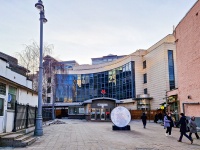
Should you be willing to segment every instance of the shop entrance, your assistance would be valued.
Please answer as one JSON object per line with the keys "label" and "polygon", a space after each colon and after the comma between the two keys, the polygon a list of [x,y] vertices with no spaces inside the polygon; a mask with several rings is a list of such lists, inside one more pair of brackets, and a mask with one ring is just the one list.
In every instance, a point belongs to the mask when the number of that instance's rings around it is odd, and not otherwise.
{"label": "shop entrance", "polygon": [[101,108],[92,108],[91,111],[91,120],[111,120],[110,117],[111,109]]}

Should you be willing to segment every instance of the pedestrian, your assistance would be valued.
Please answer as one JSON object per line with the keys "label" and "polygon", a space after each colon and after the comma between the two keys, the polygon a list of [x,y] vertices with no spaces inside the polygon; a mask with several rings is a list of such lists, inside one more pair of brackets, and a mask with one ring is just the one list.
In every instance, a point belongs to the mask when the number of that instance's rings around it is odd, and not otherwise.
{"label": "pedestrian", "polygon": [[179,140],[176,141],[181,142],[182,142],[182,139],[183,135],[188,138],[191,142],[191,145],[193,143],[193,139],[186,134],[187,129],[186,116],[185,117],[184,113],[180,113],[180,117],[181,117],[179,121],[176,125],[178,127],[180,125],[181,125],[180,128],[180,136]]}
{"label": "pedestrian", "polygon": [[199,139],[199,135],[197,133],[197,126],[195,122],[195,118],[196,117],[192,116],[189,122],[189,126],[190,130],[189,137],[192,138],[192,133],[195,133],[197,139]]}
{"label": "pedestrian", "polygon": [[156,113],[154,117],[154,122],[157,123],[158,119],[158,114]]}
{"label": "pedestrian", "polygon": [[144,128],[146,128],[146,123],[147,117],[144,111],[141,117],[143,124]]}
{"label": "pedestrian", "polygon": [[168,136],[168,133],[171,137],[171,130],[172,128],[170,124],[172,119],[171,118],[170,120],[171,116],[169,116],[169,113],[166,113],[165,117],[164,115],[164,130],[166,127],[166,131],[165,135]]}
{"label": "pedestrian", "polygon": [[162,118],[162,113],[160,112],[159,111],[158,118],[161,122],[162,120],[163,116]]}

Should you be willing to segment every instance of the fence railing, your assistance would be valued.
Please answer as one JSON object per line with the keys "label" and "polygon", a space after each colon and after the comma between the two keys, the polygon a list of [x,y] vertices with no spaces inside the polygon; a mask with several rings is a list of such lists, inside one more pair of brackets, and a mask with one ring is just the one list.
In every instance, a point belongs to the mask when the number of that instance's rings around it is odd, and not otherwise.
{"label": "fence railing", "polygon": [[[12,132],[16,132],[18,130],[25,129],[32,126],[35,126],[36,122],[37,112],[37,107],[34,107],[27,104],[28,105],[19,104],[16,100],[15,104],[15,108],[14,121],[14,126]],[[42,115],[43,121],[47,121],[52,119],[52,110],[50,109],[43,108],[42,111]]]}
{"label": "fence railing", "polygon": [[43,107],[42,112],[43,121],[47,121],[52,119],[52,109],[44,108]]}
{"label": "fence railing", "polygon": [[17,103],[17,100],[15,103],[15,107],[14,122],[14,126],[12,131],[15,132],[18,130],[24,129],[35,125],[35,120],[37,111],[37,107],[29,106],[28,104],[26,105],[21,104]]}

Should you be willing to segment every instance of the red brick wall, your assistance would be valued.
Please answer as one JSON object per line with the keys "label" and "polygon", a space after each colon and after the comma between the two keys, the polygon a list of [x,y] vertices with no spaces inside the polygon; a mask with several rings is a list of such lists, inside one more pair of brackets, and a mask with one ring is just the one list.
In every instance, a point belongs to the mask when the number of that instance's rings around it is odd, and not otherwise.
{"label": "red brick wall", "polygon": [[[180,104],[184,102],[200,102],[200,1],[197,1],[196,3],[181,21],[178,25],[175,30],[176,45],[177,55],[177,60],[178,78],[178,82],[179,94]],[[200,116],[200,105],[186,105],[185,110],[187,116]],[[188,95],[190,95],[192,99],[188,99]],[[181,106],[181,111],[182,109],[182,104]]]}

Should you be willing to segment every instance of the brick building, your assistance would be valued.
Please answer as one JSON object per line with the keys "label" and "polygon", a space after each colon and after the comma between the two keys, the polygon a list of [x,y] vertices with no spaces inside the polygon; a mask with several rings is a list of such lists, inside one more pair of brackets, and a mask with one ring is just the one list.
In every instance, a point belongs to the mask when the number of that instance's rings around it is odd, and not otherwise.
{"label": "brick building", "polygon": [[184,17],[179,23],[175,29],[174,33],[176,42],[177,60],[178,78],[177,76],[178,82],[178,89],[176,93],[177,95],[178,93],[178,98],[180,101],[180,105],[181,111],[185,113],[187,117],[188,116],[196,116],[200,126],[200,79],[200,25],[200,1],[197,1]]}

